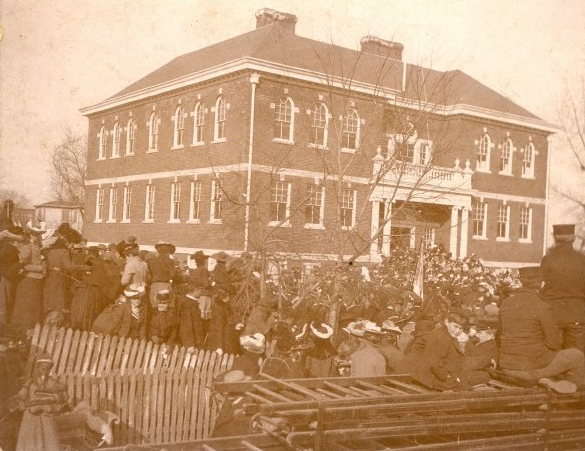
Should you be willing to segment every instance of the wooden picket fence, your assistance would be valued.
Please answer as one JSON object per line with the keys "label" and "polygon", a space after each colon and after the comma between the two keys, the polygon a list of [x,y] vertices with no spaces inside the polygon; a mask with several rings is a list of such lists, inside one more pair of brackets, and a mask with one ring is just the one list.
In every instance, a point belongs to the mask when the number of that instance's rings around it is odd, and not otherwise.
{"label": "wooden picket fence", "polygon": [[31,370],[35,358],[38,354],[46,353],[52,356],[54,362],[53,375],[67,385],[70,399],[74,404],[83,400],[89,402],[92,408],[108,410],[119,416],[120,422],[114,426],[114,443],[120,445],[131,443],[159,443],[201,439],[209,437],[223,399],[220,395],[213,394],[210,388],[212,380],[219,374],[231,368],[234,356],[226,354],[221,356],[213,352],[201,350],[191,354],[183,347],[166,348],[145,340],[134,340],[105,335],[97,335],[91,332],[37,325],[34,330],[27,370]]}

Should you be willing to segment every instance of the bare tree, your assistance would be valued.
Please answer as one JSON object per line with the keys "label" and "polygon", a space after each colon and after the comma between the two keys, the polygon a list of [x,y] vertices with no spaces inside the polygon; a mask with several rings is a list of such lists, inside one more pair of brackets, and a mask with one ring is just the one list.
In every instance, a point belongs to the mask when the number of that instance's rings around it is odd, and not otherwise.
{"label": "bare tree", "polygon": [[66,129],[60,143],[54,148],[52,158],[52,170],[53,174],[51,182],[53,191],[59,200],[73,201],[81,206],[81,213],[83,218],[85,198],[85,183],[87,166],[87,141],[84,135],[77,134],[71,130]]}
{"label": "bare tree", "polygon": [[15,190],[0,188],[0,205],[3,205],[6,200],[11,199],[14,203],[14,207],[18,209],[19,208],[29,208],[33,205],[26,195]]}

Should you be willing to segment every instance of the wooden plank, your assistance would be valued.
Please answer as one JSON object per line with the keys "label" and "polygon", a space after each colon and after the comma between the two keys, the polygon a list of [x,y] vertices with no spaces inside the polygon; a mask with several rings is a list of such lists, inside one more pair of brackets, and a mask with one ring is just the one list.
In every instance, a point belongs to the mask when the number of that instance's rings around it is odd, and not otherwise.
{"label": "wooden plank", "polygon": [[128,366],[128,362],[133,344],[135,340],[129,339],[131,338],[126,338],[123,350],[123,352],[120,365],[120,369],[123,375],[124,374],[125,374]]}
{"label": "wooden plank", "polygon": [[143,431],[143,419],[144,403],[146,394],[144,391],[145,380],[145,376],[139,368],[138,370],[132,371],[136,379],[136,401],[135,426],[134,443],[142,443]]}
{"label": "wooden plank", "polygon": [[62,327],[58,329],[55,337],[54,346],[52,353],[54,366],[52,367],[51,372],[52,375],[56,375],[58,370],[60,358],[62,353],[65,336],[66,329]]}
{"label": "wooden plank", "polygon": [[186,351],[184,347],[180,347],[177,358],[176,364],[173,370],[172,377],[172,401],[170,425],[170,436],[169,441],[177,441],[177,430],[179,426],[179,404],[181,396],[180,387],[180,379],[184,377],[184,369],[183,364]]}
{"label": "wooden plank", "polygon": [[219,366],[222,358],[223,357],[215,352],[211,353],[209,364],[205,373],[204,388],[203,395],[204,393],[204,404],[205,408],[203,414],[203,434],[202,438],[208,438],[210,434],[209,425],[210,427],[211,401],[211,388],[216,370],[216,366]]}
{"label": "wooden plank", "polygon": [[101,334],[96,335],[95,334],[94,343],[94,347],[92,355],[89,364],[88,368],[88,372],[91,376],[95,376],[97,371],[97,367],[99,366],[100,360],[102,358],[102,354],[105,336]]}
{"label": "wooden plank", "polygon": [[[177,372],[176,375],[178,379],[177,393],[176,424],[176,428],[175,435],[173,440],[178,442],[183,440],[183,431],[185,412],[187,410],[185,406],[186,390],[186,380],[188,376],[189,362],[192,354],[186,353],[183,363]],[[186,362],[187,366],[184,366]]]}
{"label": "wooden plank", "polygon": [[155,443],[159,443],[163,442],[163,430],[165,410],[165,396],[166,380],[165,373],[161,368],[161,370],[157,377],[155,377],[155,381],[158,385],[157,394],[157,404],[158,406],[156,414],[156,428]]}
{"label": "wooden plank", "polygon": [[98,379],[88,375],[86,377],[90,378],[91,384],[91,404],[92,408],[97,410],[99,407],[99,381]]}
{"label": "wooden plank", "polygon": [[73,339],[73,330],[69,328],[66,331],[66,332],[58,366],[56,374],[62,374],[66,372],[67,366],[67,362],[69,358],[69,354],[70,352]]}
{"label": "wooden plank", "polygon": [[42,328],[39,341],[37,345],[37,349],[40,353],[45,352],[47,344],[49,332],[50,332],[51,328],[50,326],[42,326]]}
{"label": "wooden plank", "polygon": [[50,326],[45,326],[47,327],[49,332],[48,333],[47,339],[45,347],[45,352],[49,355],[50,355],[54,363],[54,359],[53,352],[54,350],[57,331],[58,329],[56,327]]}
{"label": "wooden plank", "polygon": [[152,399],[151,380],[152,376],[150,372],[147,372],[144,376],[144,380],[143,411],[142,425],[140,431],[142,436],[141,438],[141,442],[149,443],[150,435],[150,423],[151,407]]}
{"label": "wooden plank", "polygon": [[112,335],[105,335],[103,338],[100,353],[95,367],[95,371],[92,371],[92,374],[98,377],[105,373],[104,369],[105,367],[109,351],[112,338]]}
{"label": "wooden plank", "polygon": [[142,369],[142,373],[145,374],[149,368],[150,360],[152,352],[153,347],[153,343],[150,341],[146,341],[146,346],[144,352],[144,353],[141,364],[140,364]]}
{"label": "wooden plank", "polygon": [[99,395],[98,406],[99,410],[109,410],[107,404],[107,392],[106,381],[107,381],[106,377],[104,377],[98,376],[97,378],[99,381]]}
{"label": "wooden plank", "polygon": [[155,370],[157,364],[158,358],[158,353],[159,345],[156,343],[153,347],[150,357],[149,366],[150,373],[152,374]]}
{"label": "wooden plank", "polygon": [[122,426],[121,431],[122,439],[124,443],[128,443],[130,439],[129,435],[129,379],[127,373],[121,373],[121,423]]}
{"label": "wooden plank", "polygon": [[111,336],[108,352],[104,362],[99,372],[103,373],[107,373],[113,370],[113,364],[115,355],[117,348],[119,338],[116,336]]}
{"label": "wooden plank", "polygon": [[127,374],[128,380],[128,443],[136,443],[136,412],[137,414],[136,407],[137,400],[136,397],[136,375],[135,371],[131,370]]}
{"label": "wooden plank", "polygon": [[132,341],[132,345],[130,351],[127,362],[127,370],[132,370],[134,367],[134,363],[136,359],[137,354],[140,341],[139,339],[133,339]]}
{"label": "wooden plank", "polygon": [[193,353],[190,358],[185,381],[185,406],[183,410],[183,419],[182,428],[180,429],[181,435],[180,441],[185,441],[190,439],[190,423],[192,412],[194,408],[192,404],[192,397],[194,382],[194,372],[198,358],[198,354]]}
{"label": "wooden plank", "polygon": [[112,369],[116,370],[116,371],[120,370],[121,366],[120,361],[121,363],[123,353],[124,351],[125,344],[127,340],[125,337],[118,337],[118,342],[116,347],[114,361],[113,359],[112,365]]}
{"label": "wooden plank", "polygon": [[84,355],[83,362],[81,369],[82,374],[86,374],[88,371],[94,347],[96,335],[92,332],[89,332],[88,337],[86,348],[86,351]]}
{"label": "wooden plank", "polygon": [[146,340],[143,339],[138,342],[138,347],[132,362],[131,366],[134,371],[135,368],[138,372],[142,369],[142,362],[146,345]]}
{"label": "wooden plank", "polygon": [[211,356],[211,351],[206,351],[200,368],[198,365],[198,374],[197,393],[194,392],[194,398],[193,400],[197,406],[196,426],[195,438],[199,439],[203,438],[203,428],[204,414],[206,406],[205,404],[206,378],[207,369]]}
{"label": "wooden plank", "polygon": [[377,385],[367,382],[363,381],[359,381],[358,383],[359,385],[372,390],[375,390],[383,394],[390,395],[398,394],[401,395],[407,394],[403,391],[392,387],[388,387],[384,385]]}
{"label": "wooden plank", "polygon": [[70,351],[69,355],[67,359],[66,368],[66,372],[73,372],[75,368],[75,361],[81,337],[81,330],[75,330],[73,334],[72,342]]}
{"label": "wooden plank", "polygon": [[164,408],[163,427],[163,431],[162,438],[163,442],[170,442],[170,435],[172,408],[172,401],[173,395],[172,391],[173,387],[173,370],[172,365],[171,367],[167,367],[163,377],[165,379]]}
{"label": "wooden plank", "polygon": [[77,349],[77,355],[75,356],[74,367],[74,372],[80,374],[83,362],[83,357],[85,353],[88,337],[88,331],[82,331],[79,342],[79,345]]}

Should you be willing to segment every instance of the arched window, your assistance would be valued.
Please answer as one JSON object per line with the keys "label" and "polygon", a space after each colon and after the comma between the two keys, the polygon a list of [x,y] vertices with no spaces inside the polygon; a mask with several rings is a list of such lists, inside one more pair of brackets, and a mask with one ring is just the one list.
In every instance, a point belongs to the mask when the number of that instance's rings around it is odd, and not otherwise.
{"label": "arched window", "polygon": [[205,115],[204,117],[205,106],[203,102],[198,102],[195,108],[194,113],[194,129],[193,144],[203,143],[203,137],[205,121],[204,122]]}
{"label": "arched window", "polygon": [[315,105],[313,111],[313,117],[312,130],[311,143],[319,147],[326,147],[328,138],[328,108],[324,103],[320,103]]}
{"label": "arched window", "polygon": [[501,149],[500,158],[500,162],[499,169],[500,173],[511,174],[512,172],[512,158],[513,144],[511,139],[508,138],[503,141]]}
{"label": "arched window", "polygon": [[476,170],[480,171],[489,172],[490,168],[490,153],[491,141],[489,135],[485,134],[479,139],[478,146],[477,161]]}
{"label": "arched window", "polygon": [[359,145],[360,121],[358,113],[355,109],[351,109],[346,111],[343,117],[342,136],[342,148],[352,150],[356,150]]}
{"label": "arched window", "polygon": [[530,178],[534,177],[535,157],[536,153],[533,143],[529,143],[524,149],[523,161],[522,168],[522,177]]}
{"label": "arched window", "polygon": [[149,134],[148,147],[148,151],[156,151],[158,146],[158,119],[157,114],[153,112],[150,117],[149,122]]}
{"label": "arched window", "polygon": [[117,121],[114,125],[112,139],[112,158],[116,158],[120,156],[120,129],[119,124]]}
{"label": "arched window", "polygon": [[127,124],[126,137],[126,155],[133,155],[135,147],[135,140],[136,124],[134,119],[130,118]]}
{"label": "arched window", "polygon": [[288,141],[293,141],[294,117],[293,111],[294,109],[294,104],[290,98],[280,98],[277,102],[275,106],[274,138],[276,139]]}
{"label": "arched window", "polygon": [[214,135],[214,141],[225,140],[225,133],[226,111],[226,102],[224,96],[218,96],[215,107]]}
{"label": "arched window", "polygon": [[184,109],[180,104],[175,111],[174,118],[174,126],[173,143],[173,147],[183,147],[184,123]]}
{"label": "arched window", "polygon": [[107,133],[106,129],[104,125],[100,128],[99,137],[98,159],[99,160],[101,160],[106,158],[107,139]]}

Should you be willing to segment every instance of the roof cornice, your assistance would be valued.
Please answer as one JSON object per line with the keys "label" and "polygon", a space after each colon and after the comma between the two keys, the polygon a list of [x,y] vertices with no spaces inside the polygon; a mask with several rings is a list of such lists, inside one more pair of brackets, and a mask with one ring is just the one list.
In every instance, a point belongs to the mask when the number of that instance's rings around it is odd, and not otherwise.
{"label": "roof cornice", "polygon": [[[248,70],[262,72],[342,89],[347,89],[347,81],[340,77],[334,77],[328,74],[286,65],[251,57],[243,57],[207,69],[106,100],[94,105],[80,109],[81,114],[87,116],[142,100],[146,99],[237,72]],[[351,90],[368,95],[374,95],[386,99],[394,105],[415,109],[424,109],[436,114],[451,115],[467,115],[503,122],[554,133],[559,132],[559,127],[541,120],[501,112],[465,104],[445,105],[439,105],[428,102],[421,106],[409,99],[401,98],[401,91],[382,87],[358,81],[351,80]]]}

